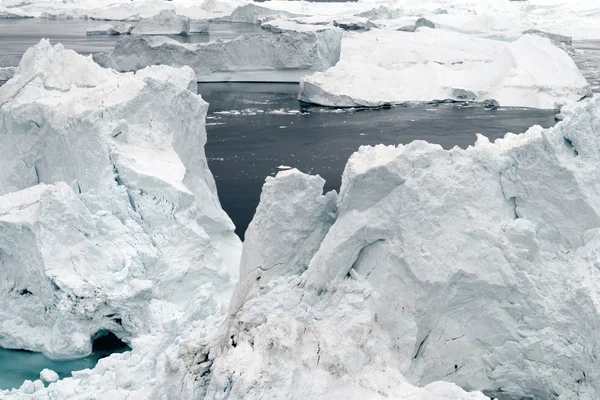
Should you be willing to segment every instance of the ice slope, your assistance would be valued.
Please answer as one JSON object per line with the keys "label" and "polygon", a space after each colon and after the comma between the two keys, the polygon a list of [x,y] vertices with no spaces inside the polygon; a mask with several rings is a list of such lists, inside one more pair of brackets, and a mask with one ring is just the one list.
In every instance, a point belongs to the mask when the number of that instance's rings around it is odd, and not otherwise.
{"label": "ice slope", "polygon": [[416,101],[451,100],[482,101],[486,99],[494,99],[504,106],[518,106],[540,108],[556,108],[563,104],[576,101],[589,92],[589,85],[569,55],[555,46],[547,39],[532,35],[524,35],[512,43],[478,38],[457,33],[421,27],[417,32],[375,31],[343,38],[340,63],[327,70],[302,79],[299,97],[301,101],[337,107],[372,106]]}
{"label": "ice slope", "polygon": [[231,221],[220,207],[213,178],[208,168],[203,148],[207,138],[203,123],[208,105],[195,92],[195,75],[190,68],[152,67],[134,73],[122,74],[100,67],[90,59],[43,40],[26,52],[12,79],[0,87],[0,150],[3,154],[0,178],[0,346],[43,352],[54,359],[87,355],[91,349],[90,338],[101,329],[109,330],[127,342],[146,334],[160,335],[173,330],[175,325],[212,315],[221,306],[228,303],[233,282],[237,279],[240,244]]}
{"label": "ice slope", "polygon": [[165,37],[124,37],[118,40],[112,53],[94,55],[94,60],[103,66],[123,71],[137,70],[150,65],[161,64],[179,67],[187,65],[193,68],[197,75],[198,81],[279,81],[298,82],[303,75],[317,71],[322,71],[334,65],[339,60],[342,34],[340,30],[333,28],[327,30],[311,32],[284,31],[276,34],[267,33],[243,35],[231,41],[202,44],[184,44]]}

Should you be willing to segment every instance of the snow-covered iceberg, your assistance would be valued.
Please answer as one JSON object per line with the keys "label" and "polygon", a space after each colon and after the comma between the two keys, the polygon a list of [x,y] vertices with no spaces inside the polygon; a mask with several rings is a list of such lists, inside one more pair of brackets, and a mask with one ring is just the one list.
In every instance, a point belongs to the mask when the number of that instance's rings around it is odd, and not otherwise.
{"label": "snow-covered iceberg", "polygon": [[166,37],[123,37],[118,40],[112,53],[94,55],[94,60],[101,65],[123,71],[134,71],[151,65],[160,64],[178,67],[188,65],[196,72],[198,81],[277,81],[298,82],[302,76],[315,71],[322,71],[334,65],[339,60],[342,34],[340,30],[332,28],[325,30],[298,32],[287,30],[277,34],[267,33],[243,35],[231,41],[194,44],[185,44]]}
{"label": "snow-covered iceberg", "polygon": [[418,32],[412,33],[405,32],[373,31],[343,39],[341,59],[337,66],[302,79],[299,100],[326,106],[346,107],[365,106],[369,107],[409,102],[425,102],[437,100],[480,101],[494,99],[504,106],[518,106],[550,109],[579,99],[589,93],[589,85],[569,55],[555,46],[547,39],[532,35],[524,35],[516,41],[508,43],[501,41],[476,38],[453,32],[424,28],[420,28]]}
{"label": "snow-covered iceberg", "polygon": [[122,74],[100,67],[88,58],[43,40],[25,53],[12,79],[0,87],[0,148],[3,154],[0,178],[0,346],[42,352],[54,359],[88,355],[91,349],[91,338],[100,331],[110,331],[126,342],[147,334],[158,335],[173,330],[177,324],[210,316],[221,306],[228,303],[233,283],[237,278],[240,244],[231,221],[221,208],[204,153],[206,134],[203,123],[208,106],[195,92],[196,78],[192,69],[155,66],[133,73]]}

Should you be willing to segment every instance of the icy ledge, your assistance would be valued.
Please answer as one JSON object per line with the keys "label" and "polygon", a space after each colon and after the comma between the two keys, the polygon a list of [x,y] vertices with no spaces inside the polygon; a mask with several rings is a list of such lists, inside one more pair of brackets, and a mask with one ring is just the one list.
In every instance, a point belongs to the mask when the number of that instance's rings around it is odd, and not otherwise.
{"label": "icy ledge", "polygon": [[203,124],[208,106],[195,92],[195,76],[191,68],[151,67],[134,73],[122,74],[100,67],[90,59],[43,40],[26,52],[12,79],[0,88],[0,148],[4,153],[0,179],[0,346],[42,352],[53,359],[86,356],[91,350],[91,337],[101,329],[111,331],[127,342],[148,334],[158,336],[181,329],[179,325],[211,316],[227,303],[235,280],[241,246],[230,220],[220,207],[213,178],[207,166],[204,150],[206,135]]}
{"label": "icy ledge", "polygon": [[275,34],[248,34],[227,42],[217,42],[206,44],[184,44],[165,37],[132,37],[126,36],[119,39],[111,53],[94,55],[94,60],[101,65],[123,71],[134,71],[151,65],[160,64],[178,67],[188,65],[196,71],[198,81],[273,81],[299,82],[302,76],[331,67],[339,60],[342,34],[340,30],[334,28],[317,32],[286,32]]}
{"label": "icy ledge", "polygon": [[[552,109],[576,101],[589,93],[589,85],[571,58],[547,39],[532,35],[525,35],[512,43],[476,38],[452,32],[421,28],[416,33],[376,31],[344,38],[340,63],[331,68],[302,79],[299,100],[326,106],[343,107],[365,106],[370,107],[411,102],[427,102],[438,100],[474,101],[479,102],[488,99],[495,99],[500,105]],[[431,38],[436,38],[437,47],[432,45]]]}

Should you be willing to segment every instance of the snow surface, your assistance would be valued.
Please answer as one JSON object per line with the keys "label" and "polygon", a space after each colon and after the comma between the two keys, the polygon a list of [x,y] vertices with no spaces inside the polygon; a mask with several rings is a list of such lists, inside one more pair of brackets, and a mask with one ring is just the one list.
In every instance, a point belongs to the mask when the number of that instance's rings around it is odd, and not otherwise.
{"label": "snow surface", "polygon": [[429,101],[450,99],[460,101],[482,101],[486,99],[495,99],[503,106],[516,106],[540,108],[557,108],[564,104],[576,101],[590,92],[589,85],[569,55],[546,39],[533,35],[525,35],[511,43],[474,37],[458,33],[420,27],[416,33],[377,30],[344,38],[340,62],[328,70],[303,78],[299,97],[302,101],[333,107],[375,106],[416,101]]}
{"label": "snow surface", "polygon": [[298,82],[302,76],[312,72],[324,70],[334,65],[339,60],[342,34],[340,30],[329,29],[324,31],[310,32],[295,32],[287,31],[276,34],[267,33],[243,35],[231,41],[194,44],[185,44],[166,37],[132,37],[126,36],[119,39],[111,53],[94,55],[94,60],[103,66],[123,71],[134,71],[151,65],[162,64],[178,67],[188,65],[193,68],[199,81],[283,81]]}
{"label": "snow surface", "polygon": [[91,337],[101,329],[110,330],[127,343],[139,336],[170,331],[176,324],[211,315],[221,306],[228,303],[233,283],[237,278],[240,244],[231,221],[220,207],[213,178],[208,168],[203,149],[206,139],[203,123],[208,106],[195,92],[196,77],[190,68],[152,67],[135,73],[121,74],[100,67],[88,58],[43,40],[25,53],[13,77],[0,88],[0,147],[5,155],[0,174],[0,258],[4,276],[0,283],[0,346],[42,352],[51,358],[59,359],[88,355],[91,350]]}

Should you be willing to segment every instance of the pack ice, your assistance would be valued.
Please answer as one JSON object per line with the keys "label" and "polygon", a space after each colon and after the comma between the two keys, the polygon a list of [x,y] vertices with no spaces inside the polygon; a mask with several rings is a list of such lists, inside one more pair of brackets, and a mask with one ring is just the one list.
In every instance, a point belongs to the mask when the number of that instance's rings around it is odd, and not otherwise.
{"label": "pack ice", "polygon": [[123,71],[134,71],[152,65],[160,64],[180,67],[188,64],[196,72],[198,81],[279,81],[298,82],[302,76],[315,71],[322,71],[334,65],[339,60],[342,34],[340,30],[332,28],[327,30],[307,31],[283,30],[279,33],[245,34],[231,41],[193,44],[181,43],[166,37],[132,37],[126,36],[119,39],[111,53],[94,55],[94,60],[101,65]]}
{"label": "pack ice", "polygon": [[190,318],[203,319],[229,300],[232,283],[236,278],[240,247],[232,222],[220,207],[213,178],[207,166],[204,150],[206,135],[203,123],[208,105],[195,92],[195,75],[190,68],[152,67],[133,73],[121,74],[100,67],[88,58],[42,39],[38,45],[27,50],[15,72],[15,76],[0,88],[0,150],[4,153],[0,176],[0,346],[41,352],[54,359],[85,356],[91,352],[91,337],[109,330],[128,343],[140,336],[175,331]]}
{"label": "pack ice", "polygon": [[569,55],[546,39],[535,35],[525,35],[512,42],[478,38],[460,33],[420,27],[416,33],[378,30],[346,37],[342,42],[341,60],[333,67],[302,79],[299,100],[326,106],[346,107],[365,106],[369,107],[410,102],[426,102],[438,100],[472,101],[481,102],[486,99],[494,99],[504,106],[515,106],[551,109],[577,100],[589,93],[589,85]]}

